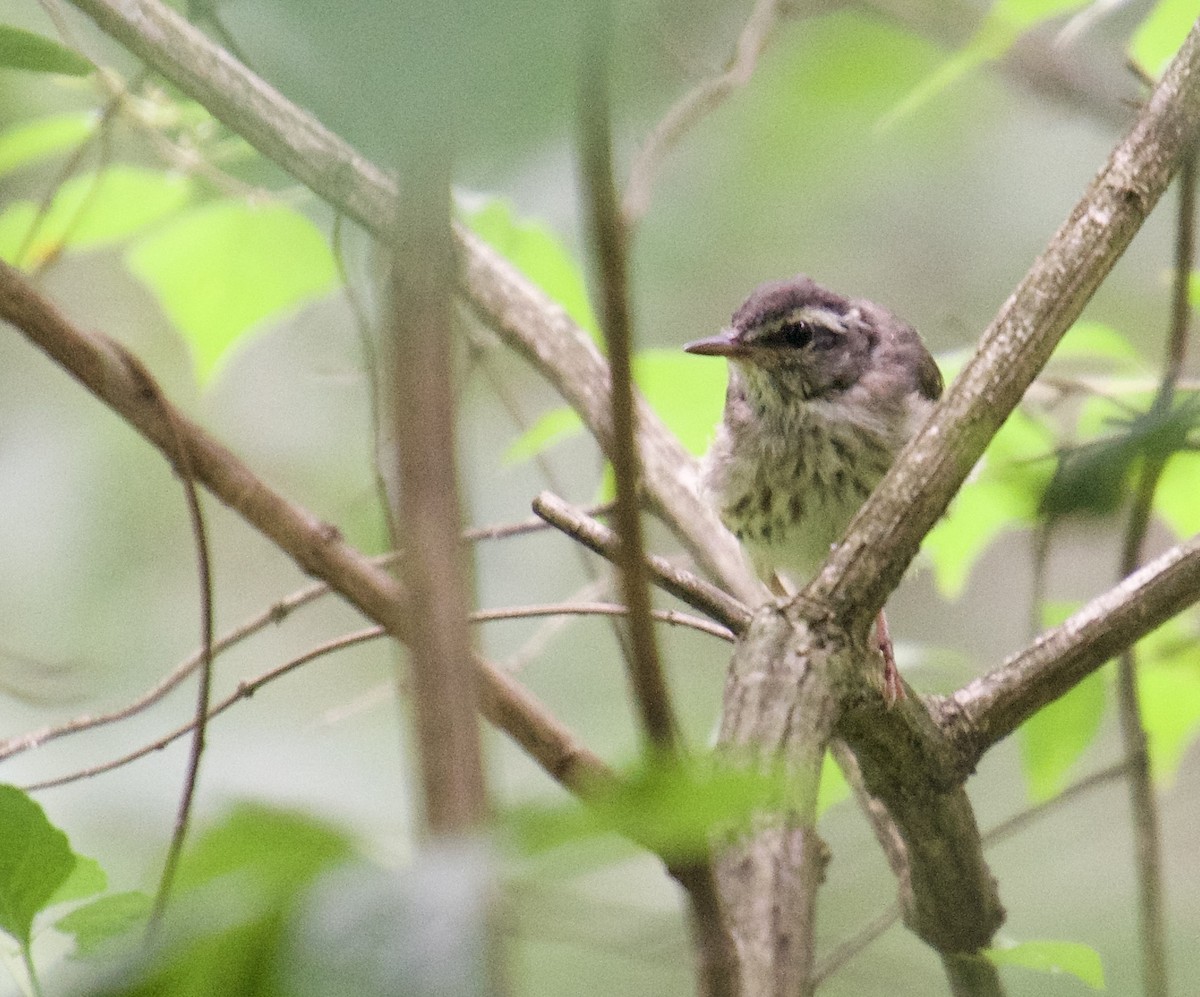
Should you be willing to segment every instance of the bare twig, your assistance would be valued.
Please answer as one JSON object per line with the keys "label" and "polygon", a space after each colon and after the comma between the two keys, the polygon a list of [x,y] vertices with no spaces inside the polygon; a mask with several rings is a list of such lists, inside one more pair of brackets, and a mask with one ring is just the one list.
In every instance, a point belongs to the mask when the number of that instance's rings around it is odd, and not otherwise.
{"label": "bare twig", "polygon": [[428,825],[435,835],[463,834],[483,821],[487,808],[467,617],[468,599],[459,535],[461,527],[455,452],[452,295],[454,275],[450,187],[451,156],[447,138],[432,128],[415,129],[405,155],[406,181],[398,199],[389,280],[388,313],[393,352],[391,409],[396,430],[399,506],[398,524],[409,548],[401,562],[411,607],[409,633],[412,695]]}
{"label": "bare twig", "polygon": [[[1127,767],[1123,762],[1086,777],[1068,787],[1051,799],[1022,810],[982,834],[983,842],[988,849],[1014,836],[1034,822],[1090,791],[1117,780],[1125,775]],[[832,949],[819,963],[814,971],[814,980],[820,982],[831,976],[881,936],[901,919],[900,905],[892,905]]]}
{"label": "bare twig", "polygon": [[[599,288],[599,313],[610,362],[612,439],[610,454],[616,481],[616,521],[621,542],[618,563],[622,594],[628,608],[629,670],[634,699],[648,749],[668,757],[683,751],[678,724],[658,651],[645,566],[640,494],[642,473],[632,371],[632,325],[629,308],[626,245],[612,170],[612,147],[608,70],[612,12],[608,0],[599,0],[591,6],[582,54],[579,87],[579,146],[583,188],[593,250],[595,278]],[[712,861],[707,857],[669,864],[670,871],[688,894],[701,993],[707,997],[735,997],[738,991],[734,951],[724,921]]]}
{"label": "bare twig", "polygon": [[[725,626],[736,635],[741,635],[749,625],[751,614],[745,606],[719,588],[655,555],[645,555],[645,562],[652,581],[664,590]],[[533,500],[533,510],[547,522],[601,556],[616,563],[620,544],[616,534],[581,510],[575,508],[549,492],[543,492]]]}
{"label": "bare twig", "polygon": [[[69,0],[100,27],[287,172],[384,241],[389,241],[396,184],[383,172],[290,102],[171,10],[155,0]],[[607,454],[612,453],[608,368],[588,336],[497,254],[469,232],[456,227],[459,291],[475,312],[515,351],[543,374],[579,413]],[[695,464],[650,408],[639,400],[638,413],[646,497],[650,510],[671,528],[703,569],[743,601],[758,603],[766,591],[754,577],[737,543],[694,489]]]}
{"label": "bare twig", "polygon": [[[196,479],[289,555],[303,570],[326,581],[332,588],[403,642],[408,637],[408,601],[394,578],[346,542],[335,529],[271,490],[237,457],[174,408],[171,419],[189,452]],[[11,323],[164,453],[172,453],[172,432],[155,403],[144,397],[124,358],[125,352],[105,337],[80,332],[30,286],[22,274],[0,261],[0,317]],[[509,734],[555,777],[577,792],[590,782],[608,780],[608,770],[525,689],[488,662],[476,658],[481,706],[484,716]]]}
{"label": "bare twig", "polygon": [[[1137,688],[1135,651],[1132,645],[1119,656],[1117,667],[1117,706],[1127,760],[1139,895],[1139,932],[1142,960],[1144,997],[1166,997],[1168,989],[1160,823],[1151,775],[1147,739]],[[1176,225],[1176,246],[1170,329],[1162,379],[1152,409],[1162,415],[1169,413],[1185,358],[1190,318],[1189,284],[1194,254],[1196,155],[1193,147],[1183,158],[1179,179],[1180,197]],[[1141,562],[1157,486],[1171,454],[1156,452],[1145,455],[1126,529],[1119,570],[1122,579],[1135,571]]]}
{"label": "bare twig", "polygon": [[957,764],[964,776],[971,771],[988,748],[1013,732],[1038,709],[1058,698],[1110,658],[1200,599],[1200,536],[1168,550],[1083,607],[1061,625],[1043,633],[1029,648],[1015,655],[994,671],[974,680],[946,699],[931,697],[930,706],[960,758]]}
{"label": "bare twig", "polygon": [[[373,627],[345,635],[312,648],[301,655],[263,673],[251,680],[239,683],[237,690],[211,707],[206,715],[210,721],[238,702],[249,698],[265,685],[320,657],[376,639],[386,634],[382,627]],[[24,788],[30,792],[54,788],[109,772],[161,750],[195,729],[197,721],[193,719],[148,744],[109,761],[51,779],[28,784]]]}
{"label": "bare twig", "polygon": [[727,100],[735,91],[748,83],[773,30],[780,19],[783,0],[757,0],[737,42],[733,59],[723,72],[700,83],[675,103],[658,123],[647,138],[632,165],[621,208],[623,225],[631,230],[648,210],[655,176],[669,154],[687,131]]}
{"label": "bare twig", "polygon": [[[628,615],[628,608],[622,604],[597,602],[565,602],[548,604],[523,606],[513,606],[492,610],[478,610],[470,613],[470,621],[479,623],[553,616],[600,616],[623,617]],[[734,636],[728,629],[699,618],[671,610],[650,610],[653,620],[673,625],[686,627],[729,642],[734,641]]]}
{"label": "bare twig", "polygon": [[159,408],[170,433],[173,450],[168,454],[182,483],[195,544],[201,611],[201,661],[192,742],[188,756],[184,780],[171,837],[151,912],[148,931],[156,931],[168,903],[188,830],[197,788],[201,758],[204,752],[211,694],[214,648],[213,582],[208,538],[190,455],[182,434],[173,423],[173,411],[166,402],[157,383],[136,358],[126,352],[124,358],[126,366],[139,381],[142,394]]}
{"label": "bare twig", "polygon": [[678,731],[651,623],[650,600],[643,562],[644,543],[639,496],[641,465],[638,447],[632,381],[632,333],[629,309],[625,238],[617,212],[615,186],[612,174],[611,122],[608,101],[608,50],[610,29],[608,4],[602,1],[592,5],[595,13],[583,34],[587,40],[583,54],[579,90],[579,143],[581,178],[593,252],[593,269],[598,290],[600,324],[606,341],[612,380],[613,467],[616,484],[615,520],[621,541],[618,564],[624,601],[629,608],[628,625],[631,646],[630,677],[644,733],[651,747],[669,752],[678,748]]}
{"label": "bare twig", "polygon": [[849,533],[807,593],[865,630],[916,554],[921,540],[937,521],[986,446],[1142,224],[1167,185],[1200,126],[1200,31],[1194,29],[1159,82],[1129,134],[1119,143],[1074,210],[993,320],[967,365],[851,524]]}

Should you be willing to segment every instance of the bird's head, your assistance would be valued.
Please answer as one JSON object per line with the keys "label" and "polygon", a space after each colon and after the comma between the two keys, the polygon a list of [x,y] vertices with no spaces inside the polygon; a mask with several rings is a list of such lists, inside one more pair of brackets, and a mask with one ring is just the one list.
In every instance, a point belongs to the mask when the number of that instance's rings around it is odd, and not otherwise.
{"label": "bird's head", "polygon": [[737,366],[751,393],[760,397],[779,396],[784,402],[832,396],[853,386],[867,367],[879,335],[872,316],[865,314],[860,304],[826,289],[802,276],[785,281],[763,284],[754,291],[732,317],[732,324],[718,335],[688,343],[683,349],[692,354],[726,357]]}

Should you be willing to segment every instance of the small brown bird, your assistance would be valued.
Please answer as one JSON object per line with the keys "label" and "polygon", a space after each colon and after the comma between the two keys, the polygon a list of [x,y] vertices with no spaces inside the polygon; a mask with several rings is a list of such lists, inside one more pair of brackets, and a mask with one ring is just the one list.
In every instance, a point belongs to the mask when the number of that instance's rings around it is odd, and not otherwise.
{"label": "small brown bird", "polygon": [[[915,329],[873,302],[849,299],[800,276],[759,286],[733,315],[731,328],[684,346],[692,354],[727,357],[730,367],[724,415],[702,464],[702,486],[723,520],[747,550],[758,571],[782,593],[807,583],[842,537],[849,522],[941,394],[944,380]],[[882,611],[876,623],[877,642],[884,659],[884,693],[889,705],[904,695]]]}

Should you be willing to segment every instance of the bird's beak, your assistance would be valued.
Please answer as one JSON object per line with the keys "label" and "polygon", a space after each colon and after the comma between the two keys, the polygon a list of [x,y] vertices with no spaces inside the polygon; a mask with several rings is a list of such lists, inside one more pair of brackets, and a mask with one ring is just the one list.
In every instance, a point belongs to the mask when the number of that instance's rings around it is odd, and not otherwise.
{"label": "bird's beak", "polygon": [[717,335],[685,344],[683,350],[694,355],[735,357],[745,355],[748,351],[746,346],[741,340],[734,329],[726,329]]}

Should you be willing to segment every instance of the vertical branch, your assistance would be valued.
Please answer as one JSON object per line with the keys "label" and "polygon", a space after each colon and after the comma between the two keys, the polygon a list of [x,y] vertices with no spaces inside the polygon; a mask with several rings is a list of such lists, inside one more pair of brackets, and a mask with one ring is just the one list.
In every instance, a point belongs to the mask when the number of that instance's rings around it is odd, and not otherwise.
{"label": "vertical branch", "polygon": [[677,732],[655,639],[648,586],[643,563],[644,541],[639,507],[640,463],[637,449],[631,362],[631,323],[629,314],[625,241],[611,169],[612,156],[607,73],[608,4],[600,0],[591,8],[597,12],[586,26],[580,90],[580,145],[582,181],[587,207],[599,299],[600,320],[607,344],[612,381],[613,465],[616,482],[615,524],[622,541],[619,563],[623,598],[629,609],[629,633],[632,646],[631,677],[645,735],[653,747],[671,751],[677,740]]}
{"label": "vertical branch", "polygon": [[412,685],[417,735],[428,826],[435,835],[462,833],[480,822],[486,809],[476,693],[467,620],[467,595],[459,536],[461,527],[455,461],[451,292],[455,274],[450,212],[450,146],[443,133],[427,127],[421,141],[411,142],[394,221],[395,249],[389,262],[389,313],[399,489],[399,524],[407,549],[402,574],[409,594]]}
{"label": "vertical branch", "polygon": [[[1165,997],[1168,992],[1160,824],[1150,771],[1146,734],[1136,684],[1137,659],[1133,647],[1119,655],[1117,685],[1118,711],[1128,767],[1130,801],[1134,828],[1136,863],[1139,892],[1139,931],[1142,954],[1143,994],[1147,997]],[[1165,417],[1170,410],[1186,352],[1190,313],[1188,286],[1194,258],[1194,233],[1196,154],[1191,150],[1183,156],[1179,173],[1180,188],[1171,323],[1162,379],[1152,407],[1152,414]],[[1119,573],[1125,578],[1140,566],[1157,485],[1171,453],[1157,450],[1144,458],[1126,530]]]}
{"label": "vertical branch", "polygon": [[188,830],[198,784],[200,765],[205,746],[210,705],[214,651],[213,585],[208,537],[191,458],[170,406],[166,404],[156,383],[134,355],[121,351],[131,373],[142,383],[145,396],[153,399],[162,412],[172,439],[173,462],[182,482],[195,544],[201,603],[201,659],[193,733],[183,785],[172,834],[149,921],[149,931],[155,931],[160,923],[170,897]]}
{"label": "vertical branch", "polygon": [[[657,755],[667,757],[680,751],[679,735],[654,635],[649,585],[644,562],[644,542],[639,505],[641,467],[638,449],[632,371],[631,324],[628,297],[626,244],[612,172],[612,149],[607,62],[611,14],[607,0],[595,0],[585,20],[579,98],[581,172],[593,250],[601,323],[608,349],[612,382],[611,399],[613,433],[612,461],[616,482],[615,522],[621,541],[618,560],[622,596],[628,608],[629,664],[634,696],[645,738]],[[706,997],[734,997],[737,987],[732,942],[726,930],[713,865],[707,856],[689,862],[672,864],[670,871],[688,895],[699,967],[698,989]]]}

